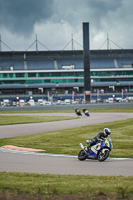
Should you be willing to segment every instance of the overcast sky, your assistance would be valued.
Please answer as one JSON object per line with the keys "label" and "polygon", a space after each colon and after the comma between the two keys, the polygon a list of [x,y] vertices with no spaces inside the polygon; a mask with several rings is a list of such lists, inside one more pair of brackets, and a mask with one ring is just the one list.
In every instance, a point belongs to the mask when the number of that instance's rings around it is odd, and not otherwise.
{"label": "overcast sky", "polygon": [[0,0],[0,24],[1,46],[1,50],[6,51],[10,50],[4,45],[4,43],[9,47],[15,51],[21,50],[23,51],[28,49],[31,50],[36,50],[36,44],[35,42],[37,34],[38,46],[38,50],[71,50],[73,47],[76,51],[82,49],[83,43],[83,39],[82,26],[83,22],[89,22],[90,36],[90,49],[107,49],[107,34],[109,39],[109,48],[113,49],[117,49],[121,48],[126,49],[133,49],[133,0]]}

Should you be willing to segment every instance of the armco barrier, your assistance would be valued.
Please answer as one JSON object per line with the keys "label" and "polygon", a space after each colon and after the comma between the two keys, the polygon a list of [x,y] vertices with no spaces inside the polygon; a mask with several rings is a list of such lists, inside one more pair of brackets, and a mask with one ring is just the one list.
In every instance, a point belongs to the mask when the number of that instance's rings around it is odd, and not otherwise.
{"label": "armco barrier", "polygon": [[54,110],[75,110],[75,108],[81,109],[82,110],[84,108],[89,110],[93,109],[97,109],[112,108],[129,108],[133,107],[133,102],[127,102],[129,103],[123,102],[125,103],[97,103],[93,104],[95,103],[87,104],[80,104],[72,105],[74,104],[66,105],[53,105],[37,106],[28,106],[24,107],[26,106],[20,107],[0,107],[0,112],[21,111],[37,111]]}

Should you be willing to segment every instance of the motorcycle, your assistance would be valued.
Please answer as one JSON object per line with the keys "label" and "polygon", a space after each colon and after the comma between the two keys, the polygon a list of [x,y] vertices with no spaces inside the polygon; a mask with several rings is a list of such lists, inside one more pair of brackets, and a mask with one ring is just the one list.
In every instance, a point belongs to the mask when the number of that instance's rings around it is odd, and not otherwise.
{"label": "motorcycle", "polygon": [[[93,145],[89,151],[88,150],[87,146],[83,146],[83,145],[81,142],[79,145],[81,149],[78,155],[78,159],[81,161],[84,161],[86,159],[95,159],[101,162],[106,160],[109,156],[111,150],[113,146],[112,145],[111,138],[107,137],[109,138],[101,139],[99,140],[97,144]],[[86,140],[87,145],[91,144],[89,140]]]}
{"label": "motorcycle", "polygon": [[89,113],[88,110],[84,109],[83,109],[83,112],[87,117],[91,115]]}
{"label": "motorcycle", "polygon": [[82,116],[81,112],[79,111],[81,110],[75,109],[75,113],[79,116]]}

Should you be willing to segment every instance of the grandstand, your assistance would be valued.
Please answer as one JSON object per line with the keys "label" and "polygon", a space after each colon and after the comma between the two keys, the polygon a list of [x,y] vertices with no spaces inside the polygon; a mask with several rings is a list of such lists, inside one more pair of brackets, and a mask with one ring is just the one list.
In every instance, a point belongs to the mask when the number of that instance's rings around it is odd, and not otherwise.
{"label": "grandstand", "polygon": [[[84,77],[83,54],[83,50],[51,51],[0,51],[0,96],[9,95],[30,95],[28,94],[37,95],[41,94],[46,96],[48,91],[49,92],[54,95],[71,94],[74,90],[76,93],[83,94],[84,92]],[[121,93],[122,90],[128,93],[133,91],[133,49],[121,50],[90,50],[91,87],[91,93],[97,93],[97,90],[102,91],[105,93]]]}

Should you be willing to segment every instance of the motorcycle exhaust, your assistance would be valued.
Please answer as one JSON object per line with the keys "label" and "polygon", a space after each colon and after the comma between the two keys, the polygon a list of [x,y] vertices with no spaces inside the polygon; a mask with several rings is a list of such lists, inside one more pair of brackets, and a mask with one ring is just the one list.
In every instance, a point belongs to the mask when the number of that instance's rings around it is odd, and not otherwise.
{"label": "motorcycle exhaust", "polygon": [[82,150],[84,150],[84,147],[82,143],[79,144],[79,145]]}

